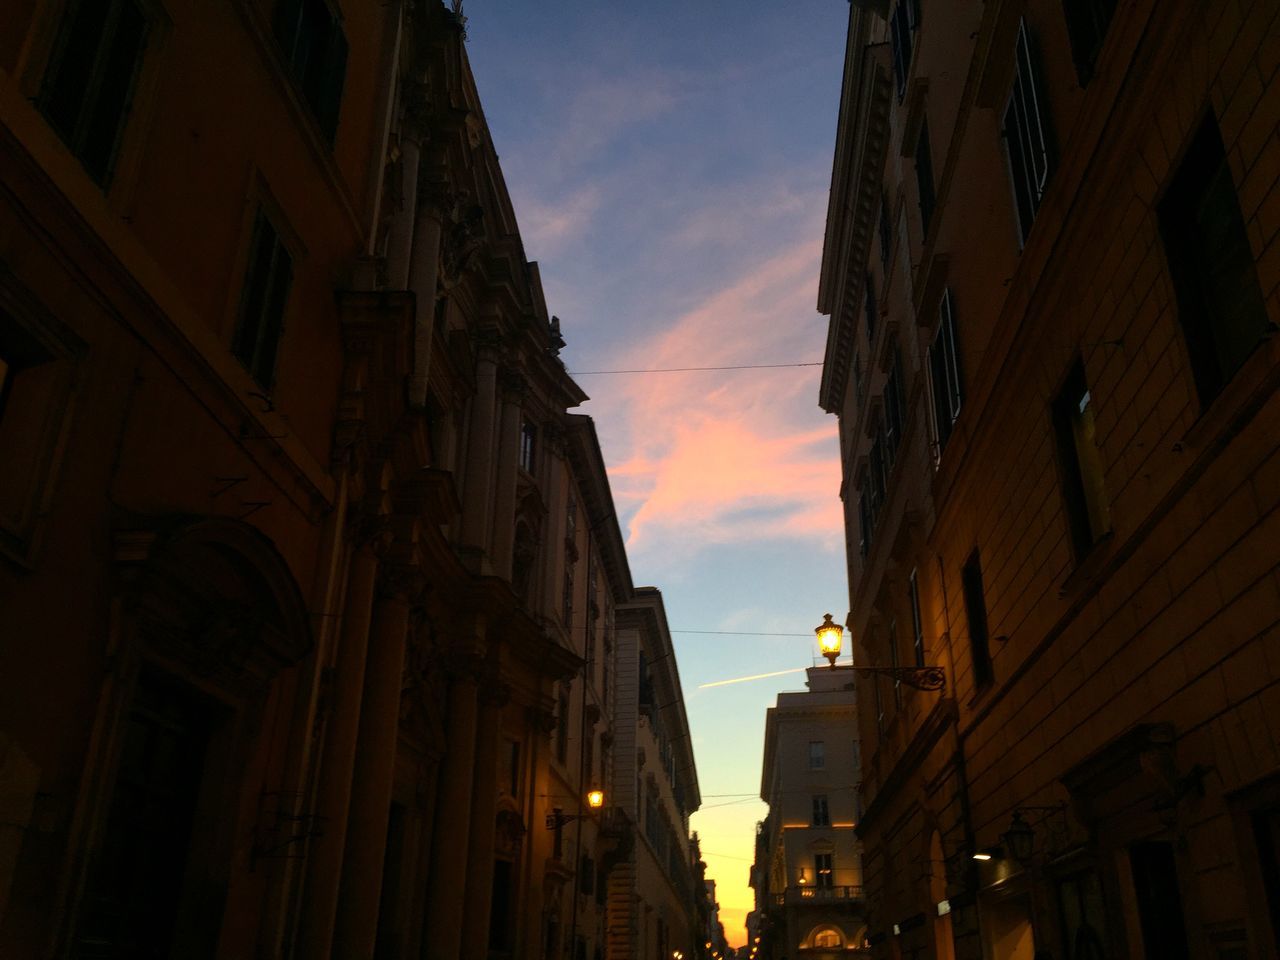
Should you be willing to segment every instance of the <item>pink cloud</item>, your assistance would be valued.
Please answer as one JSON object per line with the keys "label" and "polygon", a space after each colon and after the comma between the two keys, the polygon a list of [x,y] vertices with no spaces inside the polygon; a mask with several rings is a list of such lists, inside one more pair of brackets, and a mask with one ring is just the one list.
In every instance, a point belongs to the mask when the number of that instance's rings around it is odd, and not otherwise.
{"label": "pink cloud", "polygon": [[[614,495],[622,511],[632,511],[627,540],[632,549],[660,549],[704,543],[728,543],[799,537],[833,543],[841,537],[837,425],[816,407],[818,368],[784,368],[713,373],[670,373],[616,380],[603,390],[591,384],[598,419],[631,455],[609,469]],[[749,266],[740,276],[615,361],[621,366],[653,368],[807,361],[821,358],[822,325],[813,308],[821,241],[809,240]]]}

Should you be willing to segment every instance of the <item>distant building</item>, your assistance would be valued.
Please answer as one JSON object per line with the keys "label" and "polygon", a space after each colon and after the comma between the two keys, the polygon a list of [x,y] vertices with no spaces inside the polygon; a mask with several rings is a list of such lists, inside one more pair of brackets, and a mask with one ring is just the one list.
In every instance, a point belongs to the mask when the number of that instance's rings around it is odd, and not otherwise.
{"label": "distant building", "polygon": [[760,796],[769,806],[769,814],[759,830],[753,883],[757,893],[757,921],[747,926],[760,940],[759,960],[829,960],[861,949],[866,932],[860,845],[856,835],[859,767],[855,696],[848,670],[814,667],[809,669],[806,692],[782,692],[767,713]]}
{"label": "distant building", "polygon": [[875,956],[971,960],[1037,957],[1260,958],[1280,955],[1280,541],[1280,139],[1280,15],[1269,0],[1029,0],[1023,3],[859,0],[852,2],[818,304],[830,321],[819,403],[839,417],[853,656],[863,666],[939,668],[945,690],[916,690],[870,673],[857,679],[869,937]]}
{"label": "distant building", "polygon": [[695,888],[688,818],[700,805],[700,795],[678,671],[661,594],[655,587],[638,587],[632,601],[617,608],[617,673],[614,704],[615,741],[611,801],[635,827],[632,841],[615,854],[608,882],[608,948],[605,960],[682,960],[695,957],[704,942],[696,905],[705,892]]}

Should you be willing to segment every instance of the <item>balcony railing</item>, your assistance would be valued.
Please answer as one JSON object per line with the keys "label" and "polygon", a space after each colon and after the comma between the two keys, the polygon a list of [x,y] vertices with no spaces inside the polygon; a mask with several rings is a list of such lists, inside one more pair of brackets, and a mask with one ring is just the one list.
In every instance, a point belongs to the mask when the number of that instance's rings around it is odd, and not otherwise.
{"label": "balcony railing", "polygon": [[839,886],[827,887],[805,886],[803,887],[790,887],[783,893],[773,893],[773,906],[778,907],[801,904],[859,900],[863,899],[863,888],[859,886]]}

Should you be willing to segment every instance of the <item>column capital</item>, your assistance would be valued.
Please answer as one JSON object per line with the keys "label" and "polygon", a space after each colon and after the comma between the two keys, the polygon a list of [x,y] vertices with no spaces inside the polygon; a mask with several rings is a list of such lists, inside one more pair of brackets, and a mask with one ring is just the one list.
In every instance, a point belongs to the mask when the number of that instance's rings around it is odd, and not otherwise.
{"label": "column capital", "polygon": [[530,386],[528,380],[516,367],[504,366],[498,372],[498,383],[502,399],[506,403],[520,405],[530,391]]}
{"label": "column capital", "polygon": [[384,558],[378,567],[377,596],[381,599],[392,599],[414,604],[419,601],[428,588],[427,580],[420,567],[406,562],[388,560]]}

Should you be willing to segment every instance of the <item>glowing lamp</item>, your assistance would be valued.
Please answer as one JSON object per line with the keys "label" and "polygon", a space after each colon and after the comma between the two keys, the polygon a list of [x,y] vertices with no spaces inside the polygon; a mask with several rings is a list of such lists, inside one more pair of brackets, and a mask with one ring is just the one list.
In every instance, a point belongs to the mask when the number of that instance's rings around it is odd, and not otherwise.
{"label": "glowing lamp", "polygon": [[832,614],[826,613],[822,624],[815,628],[821,653],[828,659],[830,666],[834,668],[841,651],[843,628],[832,620]]}
{"label": "glowing lamp", "polygon": [[604,800],[604,792],[600,789],[592,789],[586,795],[586,799],[588,806],[592,809],[599,809],[603,806]]}

